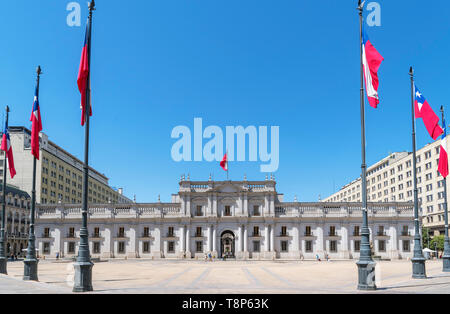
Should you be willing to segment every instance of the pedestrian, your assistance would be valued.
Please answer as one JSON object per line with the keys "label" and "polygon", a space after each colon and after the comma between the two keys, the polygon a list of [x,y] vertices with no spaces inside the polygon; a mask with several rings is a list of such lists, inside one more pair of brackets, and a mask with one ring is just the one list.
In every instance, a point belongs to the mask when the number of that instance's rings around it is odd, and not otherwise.
{"label": "pedestrian", "polygon": [[212,255],[210,251],[208,254],[209,261],[213,262],[212,261]]}
{"label": "pedestrian", "polygon": [[56,255],[56,259],[59,260],[59,252],[57,252]]}

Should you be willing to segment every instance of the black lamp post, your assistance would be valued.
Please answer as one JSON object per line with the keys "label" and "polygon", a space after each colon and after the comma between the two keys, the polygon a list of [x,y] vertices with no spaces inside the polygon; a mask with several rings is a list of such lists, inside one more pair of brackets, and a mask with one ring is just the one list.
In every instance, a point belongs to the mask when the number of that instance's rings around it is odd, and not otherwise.
{"label": "black lamp post", "polygon": [[[448,213],[447,192],[447,183],[446,178],[445,176],[443,180],[444,184],[444,212],[445,230],[444,247],[444,251],[442,256],[443,262],[443,272],[450,272],[450,245],[449,236]],[[442,121],[442,125],[444,130],[446,130],[444,111],[444,107],[442,106],[441,105]]]}

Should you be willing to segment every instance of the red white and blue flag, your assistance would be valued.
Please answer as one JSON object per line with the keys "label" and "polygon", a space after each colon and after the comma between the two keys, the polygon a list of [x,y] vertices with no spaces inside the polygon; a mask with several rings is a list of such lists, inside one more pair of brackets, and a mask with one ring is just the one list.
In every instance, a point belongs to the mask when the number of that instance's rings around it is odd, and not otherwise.
{"label": "red white and blue flag", "polygon": [[31,152],[34,157],[38,160],[39,160],[39,135],[43,128],[42,127],[42,123],[40,111],[39,100],[39,94],[38,87],[36,87],[33,106],[32,112],[30,120],[32,122],[31,141]]}
{"label": "red white and blue flag", "polygon": [[224,171],[228,171],[228,159],[227,154],[225,154],[222,161],[221,160],[220,165]]}
{"label": "red white and blue flag", "polygon": [[416,85],[415,87],[415,115],[416,119],[418,118],[422,118],[426,128],[431,137],[435,140],[444,133],[443,129],[439,125],[439,117],[436,115],[427,101],[420,92]]}
{"label": "red white and blue flag", "polygon": [[7,159],[9,163],[10,174],[12,179],[16,175],[16,171],[14,165],[13,153],[10,141],[10,137],[8,127],[8,123],[6,122],[2,140],[1,148],[6,154]]}
{"label": "red white and blue flag", "polygon": [[[78,88],[81,94],[81,108],[82,112],[81,121],[81,125],[84,126],[86,119],[87,94],[88,90],[88,83],[90,71],[89,62],[89,41],[90,43],[89,37],[90,35],[89,22],[88,22],[86,30],[84,46],[83,47],[79,69],[78,78],[77,80]],[[92,109],[91,104],[89,104],[90,110],[89,114],[92,116]]]}
{"label": "red white and blue flag", "polygon": [[448,176],[449,172],[448,162],[447,143],[446,136],[446,132],[445,119],[442,123],[442,124],[444,131],[443,135],[442,135],[440,151],[440,156],[439,160],[438,169],[439,173],[445,178]]}
{"label": "red white and blue flag", "polygon": [[377,108],[379,101],[378,89],[379,85],[378,71],[380,66],[384,59],[381,55],[375,48],[370,41],[364,29],[363,30],[363,45],[362,49],[363,57],[363,65],[364,75],[366,87],[366,91],[369,103],[372,108]]}

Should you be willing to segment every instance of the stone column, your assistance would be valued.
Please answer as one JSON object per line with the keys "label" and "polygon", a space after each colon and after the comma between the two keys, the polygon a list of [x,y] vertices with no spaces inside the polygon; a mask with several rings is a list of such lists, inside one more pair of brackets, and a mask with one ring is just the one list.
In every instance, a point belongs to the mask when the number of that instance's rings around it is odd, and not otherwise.
{"label": "stone column", "polygon": [[247,217],[249,216],[248,205],[248,196],[246,192],[244,195],[244,216]]}
{"label": "stone column", "polygon": [[268,215],[270,208],[269,199],[269,195],[265,195],[264,198],[264,207],[262,213],[263,216],[268,216],[269,214]]}
{"label": "stone column", "polygon": [[270,228],[270,250],[271,252],[275,252],[274,241],[274,239],[275,225],[271,225]]}
{"label": "stone column", "polygon": [[[190,230],[189,226],[186,226],[186,252],[190,254]],[[190,256],[186,256],[189,258],[190,258]]]}
{"label": "stone column", "polygon": [[248,252],[248,229],[247,231],[248,227],[246,226],[244,226],[244,234],[243,238],[244,248],[244,252]]}
{"label": "stone column", "polygon": [[213,226],[212,244],[212,250],[213,252],[217,252],[216,245],[217,240],[216,237],[216,228],[217,227]]}
{"label": "stone column", "polygon": [[238,228],[238,233],[237,252],[242,252],[243,250],[243,239],[244,241],[242,234],[242,227],[240,224]]}
{"label": "stone column", "polygon": [[269,215],[271,216],[275,216],[275,203],[274,196],[272,193],[270,196],[270,202]]}
{"label": "stone column", "polygon": [[185,234],[184,225],[182,225],[180,229],[180,241],[181,253],[184,253],[185,251]]}
{"label": "stone column", "polygon": [[[342,245],[340,249],[341,253],[341,258],[345,259],[349,259],[350,257],[349,244],[348,229],[346,226],[342,226],[341,229],[341,241]],[[338,251],[339,253],[339,248]]]}
{"label": "stone column", "polygon": [[211,236],[211,227],[212,226],[208,225],[207,232],[207,251],[211,251],[211,243],[212,245]]}
{"label": "stone column", "polygon": [[187,195],[186,198],[186,211],[185,216],[191,217],[191,208],[190,195]]}
{"label": "stone column", "polygon": [[268,252],[270,251],[270,240],[269,229],[269,225],[265,225],[265,251]]}
{"label": "stone column", "polygon": [[213,216],[216,217],[218,216],[217,209],[217,196],[215,193],[213,196]]}

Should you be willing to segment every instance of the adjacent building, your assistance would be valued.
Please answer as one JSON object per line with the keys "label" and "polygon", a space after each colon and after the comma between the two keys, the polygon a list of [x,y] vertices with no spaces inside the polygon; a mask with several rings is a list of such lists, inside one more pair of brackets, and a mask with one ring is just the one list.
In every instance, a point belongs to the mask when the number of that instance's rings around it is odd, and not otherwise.
{"label": "adjacent building", "polygon": [[[38,203],[47,204],[55,204],[59,202],[76,204],[82,202],[83,178],[83,162],[48,139],[48,136],[44,133],[40,133],[40,154],[41,158],[37,161],[36,198]],[[33,156],[31,154],[31,131],[24,127],[10,127],[9,129],[17,174],[14,179],[8,178],[8,182],[31,195],[32,183]],[[115,189],[109,186],[108,179],[105,175],[92,168],[89,168],[89,190],[88,199],[90,203],[132,203],[132,201],[123,195],[123,189]],[[3,173],[3,163],[0,163],[0,173]]]}
{"label": "adjacent building", "polygon": [[[369,202],[413,202],[414,198],[413,185],[413,180],[412,153],[406,152],[397,152],[391,154],[368,168],[367,173],[367,197]],[[423,226],[436,234],[444,234],[444,181],[438,170],[441,140],[435,142],[427,145],[417,151],[417,180],[419,204],[422,214]],[[323,202],[361,202],[361,177],[346,185],[338,192],[324,199]],[[450,190],[449,182],[447,182],[447,190]]]}
{"label": "adjacent building", "polygon": [[[6,236],[6,253],[8,257],[12,255],[22,256],[26,255],[24,251],[27,247],[28,242],[29,226],[30,217],[31,199],[28,193],[7,184],[6,187],[6,228],[5,232]],[[0,183],[0,200],[3,196],[3,187]]]}
{"label": "adjacent building", "polygon": [[[362,219],[361,204],[345,202],[325,203],[314,203],[284,202],[283,195],[277,192],[274,178],[263,181],[191,181],[183,177],[179,184],[179,192],[172,196],[172,203],[132,204],[91,204],[89,210],[89,240],[91,255],[98,258],[164,258],[193,259],[204,258],[204,254],[210,252],[217,257],[226,256],[243,260],[259,260],[290,259],[294,260],[323,258],[327,255],[333,259],[359,259],[361,240],[360,228]],[[413,207],[412,203],[385,202],[369,205],[371,242],[375,256],[388,259],[406,259],[412,257],[413,233]],[[51,258],[57,255],[66,258],[77,256],[81,223],[81,205],[62,204],[42,204],[38,207],[36,234],[40,254]]]}

